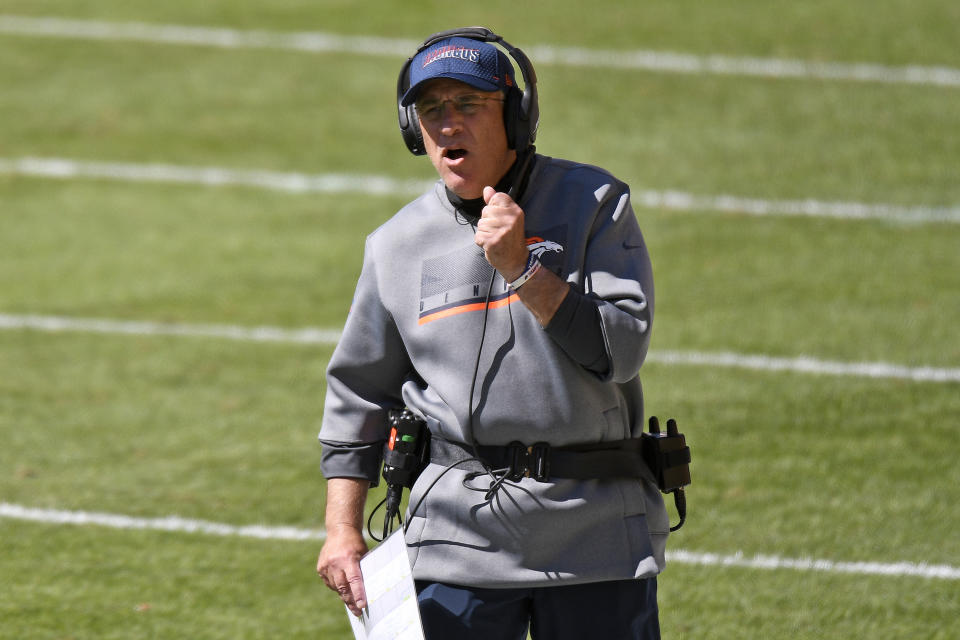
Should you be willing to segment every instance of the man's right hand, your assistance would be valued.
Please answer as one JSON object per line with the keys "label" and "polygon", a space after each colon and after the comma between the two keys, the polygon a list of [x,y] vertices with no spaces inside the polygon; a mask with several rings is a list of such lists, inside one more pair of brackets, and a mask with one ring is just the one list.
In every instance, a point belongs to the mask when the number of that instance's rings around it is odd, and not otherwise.
{"label": "man's right hand", "polygon": [[367,481],[348,478],[330,478],[327,484],[327,502],[326,517],[327,537],[318,557],[317,572],[327,586],[336,592],[354,615],[358,616],[367,603],[359,561],[369,551],[362,532],[363,506],[368,487]]}
{"label": "man's right hand", "polygon": [[328,530],[327,539],[318,557],[317,571],[328,588],[335,590],[353,614],[359,616],[361,611],[366,605],[366,597],[359,562],[368,549],[361,533],[351,529],[344,529],[341,533],[335,534]]}

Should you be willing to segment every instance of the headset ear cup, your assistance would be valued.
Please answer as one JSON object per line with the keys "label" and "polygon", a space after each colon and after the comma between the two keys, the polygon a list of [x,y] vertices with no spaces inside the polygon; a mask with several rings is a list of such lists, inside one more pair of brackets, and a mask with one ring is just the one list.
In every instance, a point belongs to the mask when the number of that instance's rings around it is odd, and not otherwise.
{"label": "headset ear cup", "polygon": [[504,104],[504,121],[507,140],[509,148],[514,149],[525,149],[528,143],[528,136],[525,129],[522,111],[522,94],[518,88],[513,87],[507,91]]}
{"label": "headset ear cup", "polygon": [[422,132],[414,105],[408,105],[404,111],[406,122],[406,126],[401,126],[401,134],[408,149],[415,155],[426,155]]}
{"label": "headset ear cup", "polygon": [[415,107],[411,104],[404,107],[401,103],[401,99],[406,90],[407,76],[412,57],[404,64],[398,76],[397,89],[398,124],[403,140],[409,151],[415,155],[426,155],[423,137]]}

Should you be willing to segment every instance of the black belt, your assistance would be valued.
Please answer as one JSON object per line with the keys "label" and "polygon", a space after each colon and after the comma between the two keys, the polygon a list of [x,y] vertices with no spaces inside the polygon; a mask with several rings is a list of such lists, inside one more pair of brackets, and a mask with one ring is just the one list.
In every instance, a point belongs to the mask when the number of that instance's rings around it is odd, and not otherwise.
{"label": "black belt", "polygon": [[430,463],[448,466],[463,462],[458,467],[478,471],[483,470],[483,465],[492,470],[508,469],[507,479],[517,481],[525,477],[545,482],[552,478],[560,478],[586,480],[591,479],[639,478],[655,479],[643,459],[641,438],[580,445],[553,447],[546,443],[527,445],[517,442],[499,446],[478,445],[475,453],[470,445],[445,440],[433,434],[430,444]]}

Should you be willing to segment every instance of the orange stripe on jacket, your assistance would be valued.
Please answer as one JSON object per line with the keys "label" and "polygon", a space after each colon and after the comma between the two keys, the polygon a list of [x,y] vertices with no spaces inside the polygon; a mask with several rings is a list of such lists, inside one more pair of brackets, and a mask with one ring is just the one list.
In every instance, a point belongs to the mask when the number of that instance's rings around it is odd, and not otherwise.
{"label": "orange stripe on jacket", "polygon": [[[446,309],[423,316],[418,321],[418,325],[423,325],[432,321],[453,316],[472,311],[483,310],[487,303],[482,302],[478,302]],[[491,309],[499,308],[520,300],[516,293],[511,292],[508,297],[488,303]]]}

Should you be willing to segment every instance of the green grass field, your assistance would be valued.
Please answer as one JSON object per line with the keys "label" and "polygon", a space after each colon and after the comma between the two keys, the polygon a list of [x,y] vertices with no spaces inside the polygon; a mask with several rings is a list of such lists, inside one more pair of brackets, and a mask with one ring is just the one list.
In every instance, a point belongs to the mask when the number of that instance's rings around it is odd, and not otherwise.
{"label": "green grass field", "polygon": [[[212,326],[340,329],[360,267],[363,238],[410,198],[402,193],[292,193],[252,186],[210,186],[102,178],[50,178],[2,169],[23,158],[431,180],[430,163],[408,155],[395,128],[394,91],[402,56],[29,35],[2,28],[7,15],[283,32],[306,31],[418,41],[434,30],[483,23],[529,52],[545,46],[795,60],[811,63],[960,68],[960,4],[946,0],[762,2],[490,2],[470,7],[438,2],[273,1],[0,0],[0,370],[0,506],[153,519],[170,516],[229,524],[322,530],[324,495],[317,440],[332,343],[265,342],[209,336],[6,327],[4,321],[37,317]],[[657,313],[644,383],[649,412],[677,418],[694,452],[689,518],[668,549],[700,554],[883,565],[890,573],[672,562],[659,581],[664,639],[960,639],[960,513],[960,381],[960,85],[582,67],[532,58],[538,72],[542,112],[539,151],[604,166],[640,191],[748,198],[769,202],[809,200],[913,208],[917,221],[747,214],[703,206],[683,211],[633,202],[655,266]],[[320,542],[46,522],[0,514],[0,639],[187,638],[350,638],[344,609],[313,573]],[[854,373],[676,363],[657,355],[678,352],[848,364]],[[943,374],[944,380],[866,375],[877,363]],[[898,564],[945,567],[947,577],[908,575]],[[937,223],[922,212],[953,212]]]}

